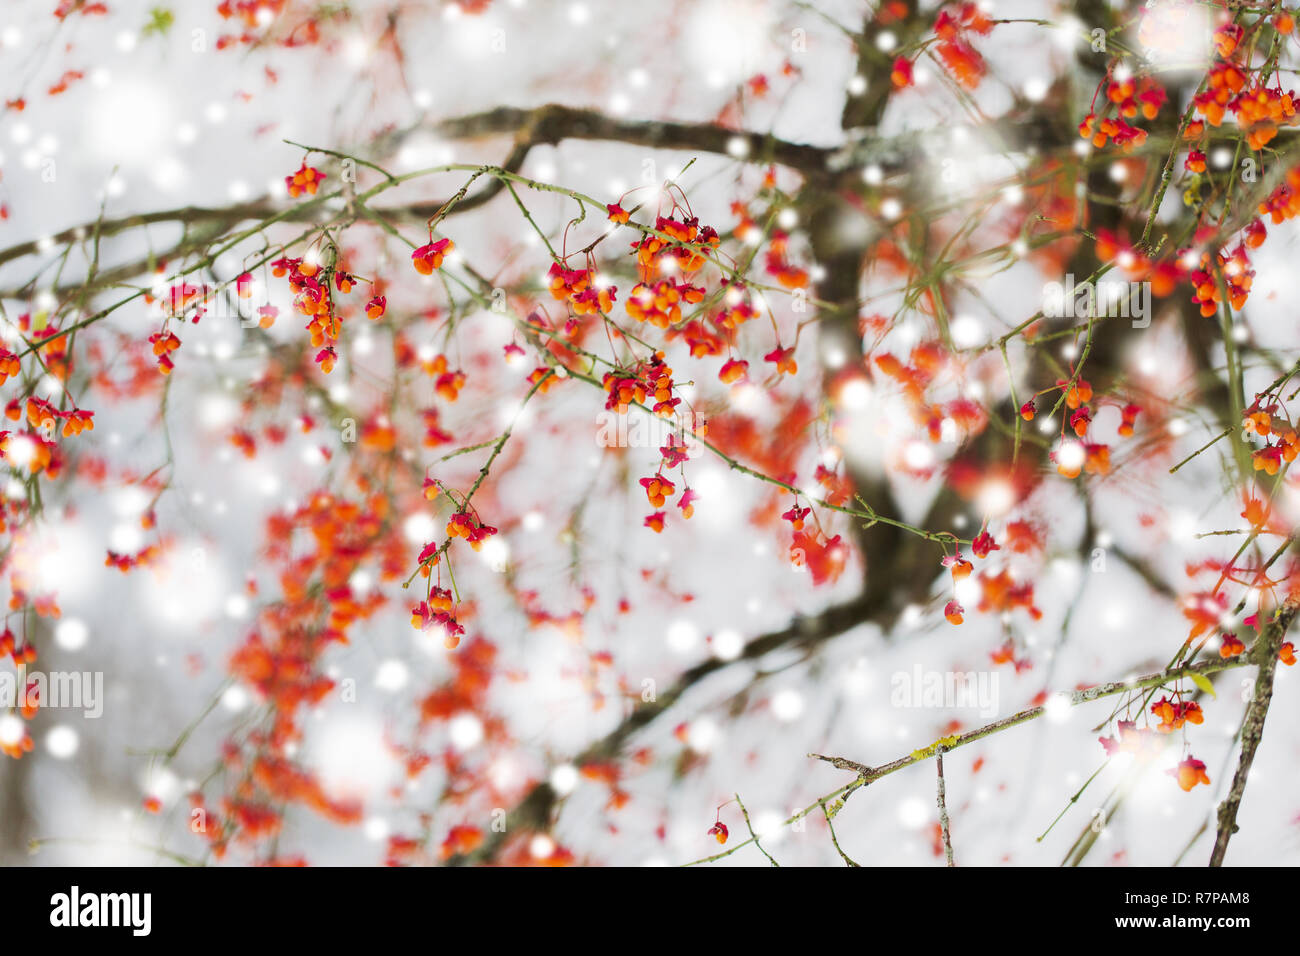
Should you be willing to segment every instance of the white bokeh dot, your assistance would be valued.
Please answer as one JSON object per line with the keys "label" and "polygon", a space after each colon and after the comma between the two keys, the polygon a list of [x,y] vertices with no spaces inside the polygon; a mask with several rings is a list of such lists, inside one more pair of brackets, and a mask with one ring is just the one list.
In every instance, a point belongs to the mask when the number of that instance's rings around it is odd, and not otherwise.
{"label": "white bokeh dot", "polygon": [[50,755],[58,759],[67,759],[75,755],[79,747],[79,737],[75,730],[62,724],[50,729],[45,738],[45,746]]}
{"label": "white bokeh dot", "polygon": [[55,628],[55,642],[62,650],[73,651],[79,650],[85,646],[88,640],[89,632],[85,623],[78,618],[69,618],[62,620]]}

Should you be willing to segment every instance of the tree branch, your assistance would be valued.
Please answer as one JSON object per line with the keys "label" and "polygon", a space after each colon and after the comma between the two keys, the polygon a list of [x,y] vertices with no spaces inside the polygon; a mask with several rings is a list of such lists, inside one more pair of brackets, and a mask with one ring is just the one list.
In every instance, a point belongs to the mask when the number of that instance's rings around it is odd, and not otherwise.
{"label": "tree branch", "polygon": [[941,746],[936,755],[937,779],[937,804],[939,811],[942,840],[945,851],[947,866],[951,868],[955,866],[950,829],[950,822],[946,802],[946,790],[943,763],[943,750]]}
{"label": "tree branch", "polygon": [[589,109],[578,109],[557,104],[549,104],[533,109],[499,107],[485,112],[438,121],[432,127],[433,133],[449,139],[465,139],[498,134],[516,134],[529,143],[554,145],[566,139],[611,141],[657,149],[697,151],[743,158],[753,162],[769,161],[807,173],[822,172],[833,149],[789,142],[768,134],[729,129],[712,123],[688,123],[617,119]]}
{"label": "tree branch", "polygon": [[[963,734],[947,738],[875,769],[847,758],[810,753],[809,757],[824,761],[839,769],[851,770],[858,775],[855,781],[828,794],[793,814],[784,823],[788,825],[824,805],[826,801],[840,797],[847,798],[850,794],[876,780],[934,756],[941,750],[946,752],[1042,716],[1046,709],[1041,706],[1025,710]],[[1128,681],[1110,682],[1075,691],[1068,695],[1071,705],[1077,705],[1131,690],[1160,685],[1192,674],[1207,675],[1243,666],[1252,662],[1239,657],[1230,659],[1210,659],[1197,664],[1170,669]],[[752,842],[748,839],[720,853],[685,865],[709,862],[728,856]]]}
{"label": "tree branch", "polygon": [[[738,661],[753,661],[775,650],[788,646],[811,646],[829,639],[869,619],[872,609],[865,597],[860,596],[847,602],[833,606],[815,616],[797,618],[784,628],[755,638],[746,643],[739,657],[732,661],[710,658],[683,672],[671,687],[657,694],[654,700],[642,702],[610,732],[584,749],[573,761],[580,766],[610,759],[618,755],[630,737],[647,726],[677,702],[690,689],[715,673]],[[505,831],[493,833],[473,854],[449,862],[462,865],[491,859],[501,848],[510,833],[517,829],[540,830],[548,827],[558,796],[548,783],[543,782],[535,785],[508,817]]]}
{"label": "tree branch", "polygon": [[[838,769],[851,770],[858,773],[866,784],[934,756],[941,749],[947,752],[1040,717],[1046,712],[1046,706],[1040,705],[1008,716],[966,733],[949,737],[883,765],[873,768],[849,759],[812,753],[807,756],[830,763]],[[1074,706],[1128,691],[1151,687],[1157,687],[1193,674],[1204,676],[1253,663],[1243,657],[1227,659],[1208,659],[1199,663],[1170,669],[1131,680],[1110,682],[1068,693],[1069,704]]]}
{"label": "tree branch", "polygon": [[1242,731],[1242,750],[1230,790],[1218,811],[1218,828],[1209,864],[1212,868],[1221,866],[1231,837],[1237,830],[1236,818],[1256,752],[1262,737],[1263,728],[1271,700],[1279,650],[1283,637],[1300,608],[1300,603],[1287,603],[1266,626],[1256,641],[1252,653],[1259,666],[1253,697],[1248,707]]}

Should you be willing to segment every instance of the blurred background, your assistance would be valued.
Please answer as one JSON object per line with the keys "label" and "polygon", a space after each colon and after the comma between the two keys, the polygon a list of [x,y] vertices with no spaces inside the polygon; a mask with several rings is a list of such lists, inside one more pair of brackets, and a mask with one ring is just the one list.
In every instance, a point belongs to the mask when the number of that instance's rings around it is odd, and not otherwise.
{"label": "blurred background", "polygon": [[[1087,378],[1146,399],[1141,442],[1116,446],[1114,472],[1081,486],[1059,478],[1039,447],[1027,450],[1032,481],[980,463],[980,494],[955,497],[944,464],[971,452],[996,455],[952,423],[928,442],[892,383],[848,358],[784,298],[770,297],[782,344],[796,343],[800,374],[777,382],[758,374],[772,330],[745,333],[753,383],[732,390],[716,380],[718,358],[694,364],[677,342],[669,360],[721,446],[759,471],[792,470],[811,489],[819,463],[851,477],[882,514],[962,536],[1024,520],[1042,544],[1003,553],[1043,614],[980,612],[977,583],[960,628],[942,618],[949,587],[936,545],[817,509],[827,534],[843,536],[846,569],[823,583],[790,561],[789,496],[704,452],[687,465],[697,515],[650,532],[639,478],[655,471],[659,445],[601,447],[602,395],[574,381],[520,405],[533,364],[502,361],[518,326],[482,307],[459,306],[454,338],[422,312],[449,308],[443,285],[417,283],[404,244],[358,226],[345,235],[358,274],[385,277],[390,314],[419,358],[453,353],[469,378],[457,403],[437,403],[453,444],[425,448],[416,410],[436,404],[427,376],[396,374],[383,325],[350,318],[345,363],[328,377],[298,371],[306,336],[286,283],[257,272],[254,300],[277,306],[281,319],[264,333],[218,311],[186,327],[165,396],[130,356],[159,326],[158,304],[133,301],[75,339],[81,404],[96,412],[63,479],[42,482],[44,515],[8,553],[36,592],[56,595],[58,617],[20,613],[46,670],[103,673],[103,716],[45,707],[28,724],[33,752],[0,762],[0,858],[6,865],[215,863],[191,823],[189,794],[202,789],[212,806],[238,784],[222,746],[267,725],[259,693],[227,668],[284,586],[273,515],[288,515],[350,479],[339,422],[403,414],[402,460],[464,491],[487,453],[439,459],[517,424],[475,506],[500,531],[489,547],[456,558],[457,590],[474,602],[466,639],[492,643],[482,688],[465,677],[467,656],[412,628],[405,579],[448,515],[410,490],[391,496],[401,575],[364,561],[347,582],[356,600],[383,599],[318,661],[336,687],[300,715],[302,736],[288,752],[332,800],[361,802],[357,819],[342,824],[300,805],[287,807],[273,854],[321,864],[377,865],[395,856],[393,837],[417,839],[432,862],[456,825],[490,833],[505,813],[525,836],[517,858],[625,865],[684,863],[723,850],[707,832],[718,818],[743,840],[737,793],[766,849],[783,864],[841,865],[820,810],[792,827],[782,821],[853,778],[808,753],[838,755],[875,766],[1076,687],[1160,670],[1186,637],[1187,564],[1231,557],[1236,539],[1196,535],[1240,526],[1241,500],[1216,452],[1167,470],[1224,428],[1212,381],[1223,347],[1187,324],[1186,287],[1156,304],[1150,329],[1123,327],[1100,344]],[[62,230],[161,210],[289,203],[284,184],[312,145],[364,158],[397,175],[443,163],[503,163],[513,144],[508,131],[455,136],[442,121],[503,106],[592,108],[609,119],[724,125],[827,149],[881,143],[844,158],[864,190],[862,223],[839,220],[819,239],[819,201],[796,169],[775,170],[791,252],[824,300],[835,263],[816,253],[870,242],[917,210],[941,208],[1008,245],[1039,210],[1026,172],[1054,151],[1123,193],[1132,166],[1079,154],[1075,128],[1108,64],[1087,42],[1091,28],[1133,20],[1137,7],[996,1],[990,15],[1009,20],[978,41],[988,75],[964,102],[925,60],[917,87],[888,97],[891,49],[931,26],[939,8],[904,4],[894,40],[882,11],[862,2],[409,2],[248,4],[255,27],[215,2],[110,0],[104,13],[67,0],[11,0],[0,13],[0,93],[26,102],[0,118],[0,247],[37,246],[0,264],[5,316],[58,314],[64,325],[149,285],[155,256],[213,225],[201,215],[124,227],[99,245],[102,266],[149,264],[70,306],[86,247]],[[1213,783],[1184,794],[1164,772],[1182,758],[1178,740],[1147,766],[1107,758],[1097,739],[1118,698],[1068,709],[947,755],[947,800],[959,864],[1169,865],[1208,857],[1214,808],[1230,780],[1250,668],[1223,674],[1190,743]],[[731,230],[768,169],[719,152],[568,138],[529,149],[519,174],[616,203],[637,186],[675,179],[701,223]],[[1082,261],[1063,254],[1057,268],[1027,254],[998,256],[983,274],[970,259],[950,296],[953,337],[971,354],[952,391],[1006,412],[1006,369],[990,342],[1040,309],[1043,287]],[[1300,862],[1295,672],[1280,667],[1274,702],[1227,862],[1287,865]],[[871,783],[834,817],[840,847],[862,865],[942,865],[932,768],[924,764]],[[545,302],[546,247],[507,193],[439,224],[459,250],[449,272],[475,267],[509,290],[512,310]],[[1243,322],[1248,396],[1294,362],[1297,322],[1285,290],[1297,238],[1290,224],[1270,229]],[[909,306],[885,269],[850,275],[865,316],[893,317],[874,347],[900,355],[935,336],[933,317]],[[572,252],[599,234],[568,196],[520,189],[540,230]],[[1187,49],[1164,50],[1171,125],[1203,74],[1210,30],[1187,28]],[[993,695],[982,708],[899,702],[898,687],[969,672]],[[454,195],[469,172],[424,176],[374,199],[395,210]],[[266,242],[258,234],[217,257],[206,281],[230,281]],[[622,292],[635,283],[618,234],[599,253]],[[157,561],[124,574],[104,561],[163,541]],[[1018,341],[1010,357],[1022,385],[1048,385]],[[339,158],[316,153],[308,163],[339,184]],[[426,213],[393,219],[419,245]],[[437,688],[452,688],[446,713],[421,710]],[[752,845],[719,864],[767,865]],[[518,810],[530,797],[545,802],[545,826]],[[1106,407],[1096,429],[1115,437],[1119,408]],[[663,694],[663,707],[629,725],[629,714]],[[258,437],[254,458],[230,439],[241,430]],[[1294,483],[1286,484],[1278,506],[1294,522]],[[305,228],[299,221],[268,230],[280,243]],[[265,859],[236,844],[222,863]],[[27,481],[16,471],[7,494],[25,501]],[[993,661],[1010,640],[1021,666]],[[1069,339],[1041,348],[1067,363]],[[1161,223],[1182,215],[1176,187]],[[1159,168],[1168,131],[1145,156]],[[434,759],[411,775],[412,748]]]}

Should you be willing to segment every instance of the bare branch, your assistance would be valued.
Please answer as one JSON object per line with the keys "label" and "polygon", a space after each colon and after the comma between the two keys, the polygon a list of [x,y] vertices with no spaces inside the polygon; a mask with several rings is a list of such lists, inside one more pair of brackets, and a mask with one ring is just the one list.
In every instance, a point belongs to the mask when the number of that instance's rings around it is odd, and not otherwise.
{"label": "bare branch", "polygon": [[937,805],[939,809],[941,832],[948,867],[955,867],[950,828],[950,822],[946,802],[946,791],[943,764],[943,750],[941,746],[936,755],[937,779]]}
{"label": "bare branch", "polygon": [[1219,808],[1217,833],[1209,864],[1212,868],[1221,866],[1231,837],[1238,829],[1236,822],[1238,811],[1257,749],[1262,737],[1263,727],[1271,701],[1279,648],[1283,637],[1300,608],[1300,603],[1287,603],[1265,627],[1256,641],[1252,655],[1259,665],[1253,697],[1248,707],[1242,731],[1242,749],[1238,765],[1228,795]]}
{"label": "bare branch", "polygon": [[442,120],[433,125],[432,131],[445,138],[464,139],[501,134],[515,134],[525,141],[535,144],[555,144],[567,139],[608,141],[659,149],[696,151],[743,158],[753,162],[772,162],[807,173],[822,172],[832,149],[789,142],[768,134],[730,129],[711,123],[688,123],[617,119],[589,109],[578,109],[557,104],[551,104],[533,109],[502,107],[476,114]]}

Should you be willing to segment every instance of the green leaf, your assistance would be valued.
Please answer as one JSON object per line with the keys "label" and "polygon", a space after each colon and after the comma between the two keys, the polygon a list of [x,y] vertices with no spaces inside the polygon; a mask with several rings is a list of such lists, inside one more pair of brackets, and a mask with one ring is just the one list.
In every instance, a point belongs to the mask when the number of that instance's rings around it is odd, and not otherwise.
{"label": "green leaf", "polygon": [[1217,695],[1213,686],[1209,679],[1204,674],[1197,672],[1190,672],[1188,675],[1193,682],[1202,690],[1207,693],[1212,697],[1217,699]]}
{"label": "green leaf", "polygon": [[143,35],[147,36],[151,34],[165,35],[170,29],[174,22],[174,16],[171,10],[163,7],[155,7],[148,12],[150,18],[142,30]]}

